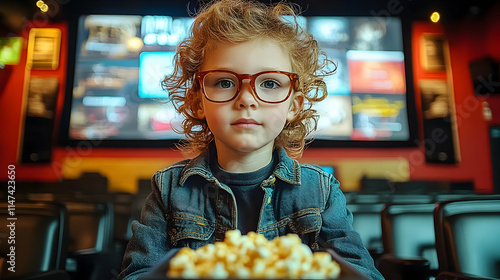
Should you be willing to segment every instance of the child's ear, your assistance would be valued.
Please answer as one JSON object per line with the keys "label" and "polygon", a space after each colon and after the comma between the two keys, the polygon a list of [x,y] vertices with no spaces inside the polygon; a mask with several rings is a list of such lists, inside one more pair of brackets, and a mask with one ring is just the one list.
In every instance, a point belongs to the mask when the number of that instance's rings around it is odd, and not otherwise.
{"label": "child's ear", "polygon": [[201,120],[205,118],[204,108],[204,104],[202,99],[199,100],[199,105],[197,110],[196,111],[196,117]]}
{"label": "child's ear", "polygon": [[196,112],[196,115],[199,120],[200,118],[200,120],[205,118],[205,116],[204,109],[200,107]]}
{"label": "child's ear", "polygon": [[296,92],[293,96],[292,102],[291,102],[287,116],[287,120],[290,121],[292,121],[299,113],[302,110],[304,102],[304,95],[300,92]]}

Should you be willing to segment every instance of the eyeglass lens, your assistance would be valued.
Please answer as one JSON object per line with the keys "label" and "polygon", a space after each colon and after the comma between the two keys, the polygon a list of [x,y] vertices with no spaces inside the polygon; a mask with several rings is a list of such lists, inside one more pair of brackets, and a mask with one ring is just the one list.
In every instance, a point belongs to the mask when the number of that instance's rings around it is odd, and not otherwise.
{"label": "eyeglass lens", "polygon": [[[269,102],[277,102],[284,101],[287,97],[292,86],[290,77],[285,74],[284,73],[272,73],[262,73],[254,77],[252,88],[254,89],[255,93],[261,100]],[[227,72],[212,72],[205,75],[203,82],[205,93],[209,99],[221,102],[231,100],[234,96],[238,94],[240,82],[234,74]]]}

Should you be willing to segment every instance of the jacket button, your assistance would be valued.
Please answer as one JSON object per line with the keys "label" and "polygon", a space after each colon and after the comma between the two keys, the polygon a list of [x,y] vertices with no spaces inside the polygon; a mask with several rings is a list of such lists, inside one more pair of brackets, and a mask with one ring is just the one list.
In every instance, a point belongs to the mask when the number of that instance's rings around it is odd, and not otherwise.
{"label": "jacket button", "polygon": [[271,197],[270,195],[267,199],[267,204],[270,204],[271,202]]}

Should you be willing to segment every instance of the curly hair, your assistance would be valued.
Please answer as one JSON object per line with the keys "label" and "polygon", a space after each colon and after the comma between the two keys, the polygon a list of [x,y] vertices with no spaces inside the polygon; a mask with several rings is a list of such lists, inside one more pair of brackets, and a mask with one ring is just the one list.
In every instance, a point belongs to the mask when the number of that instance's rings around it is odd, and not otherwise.
{"label": "curly hair", "polygon": [[311,105],[326,98],[327,92],[323,77],[335,73],[336,65],[328,59],[311,35],[300,27],[298,16],[300,12],[296,5],[281,2],[276,4],[269,5],[253,0],[215,0],[202,7],[194,20],[190,37],[179,44],[175,57],[175,64],[173,73],[165,78],[161,85],[169,92],[169,99],[177,110],[184,118],[182,127],[185,138],[178,147],[184,154],[197,154],[206,149],[214,137],[205,119],[197,118],[198,112],[201,108],[202,96],[199,83],[195,80],[194,76],[199,70],[207,53],[220,42],[242,43],[259,38],[266,38],[274,40],[283,46],[288,50],[292,66],[292,71],[299,75],[299,80],[295,87],[295,91],[301,92],[305,99],[304,106],[293,120],[286,123],[282,131],[274,141],[274,147],[283,147],[292,158],[300,157],[305,147],[308,135],[316,129],[319,116]]}

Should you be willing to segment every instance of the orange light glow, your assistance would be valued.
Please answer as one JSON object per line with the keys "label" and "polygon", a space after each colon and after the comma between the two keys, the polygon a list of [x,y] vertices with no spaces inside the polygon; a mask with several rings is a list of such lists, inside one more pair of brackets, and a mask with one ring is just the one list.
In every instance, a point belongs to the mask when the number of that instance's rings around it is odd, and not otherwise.
{"label": "orange light glow", "polygon": [[433,12],[430,17],[431,21],[435,23],[437,23],[440,19],[440,14],[437,12]]}
{"label": "orange light glow", "polygon": [[41,11],[45,13],[49,10],[49,8],[47,4],[43,4],[40,8]]}

